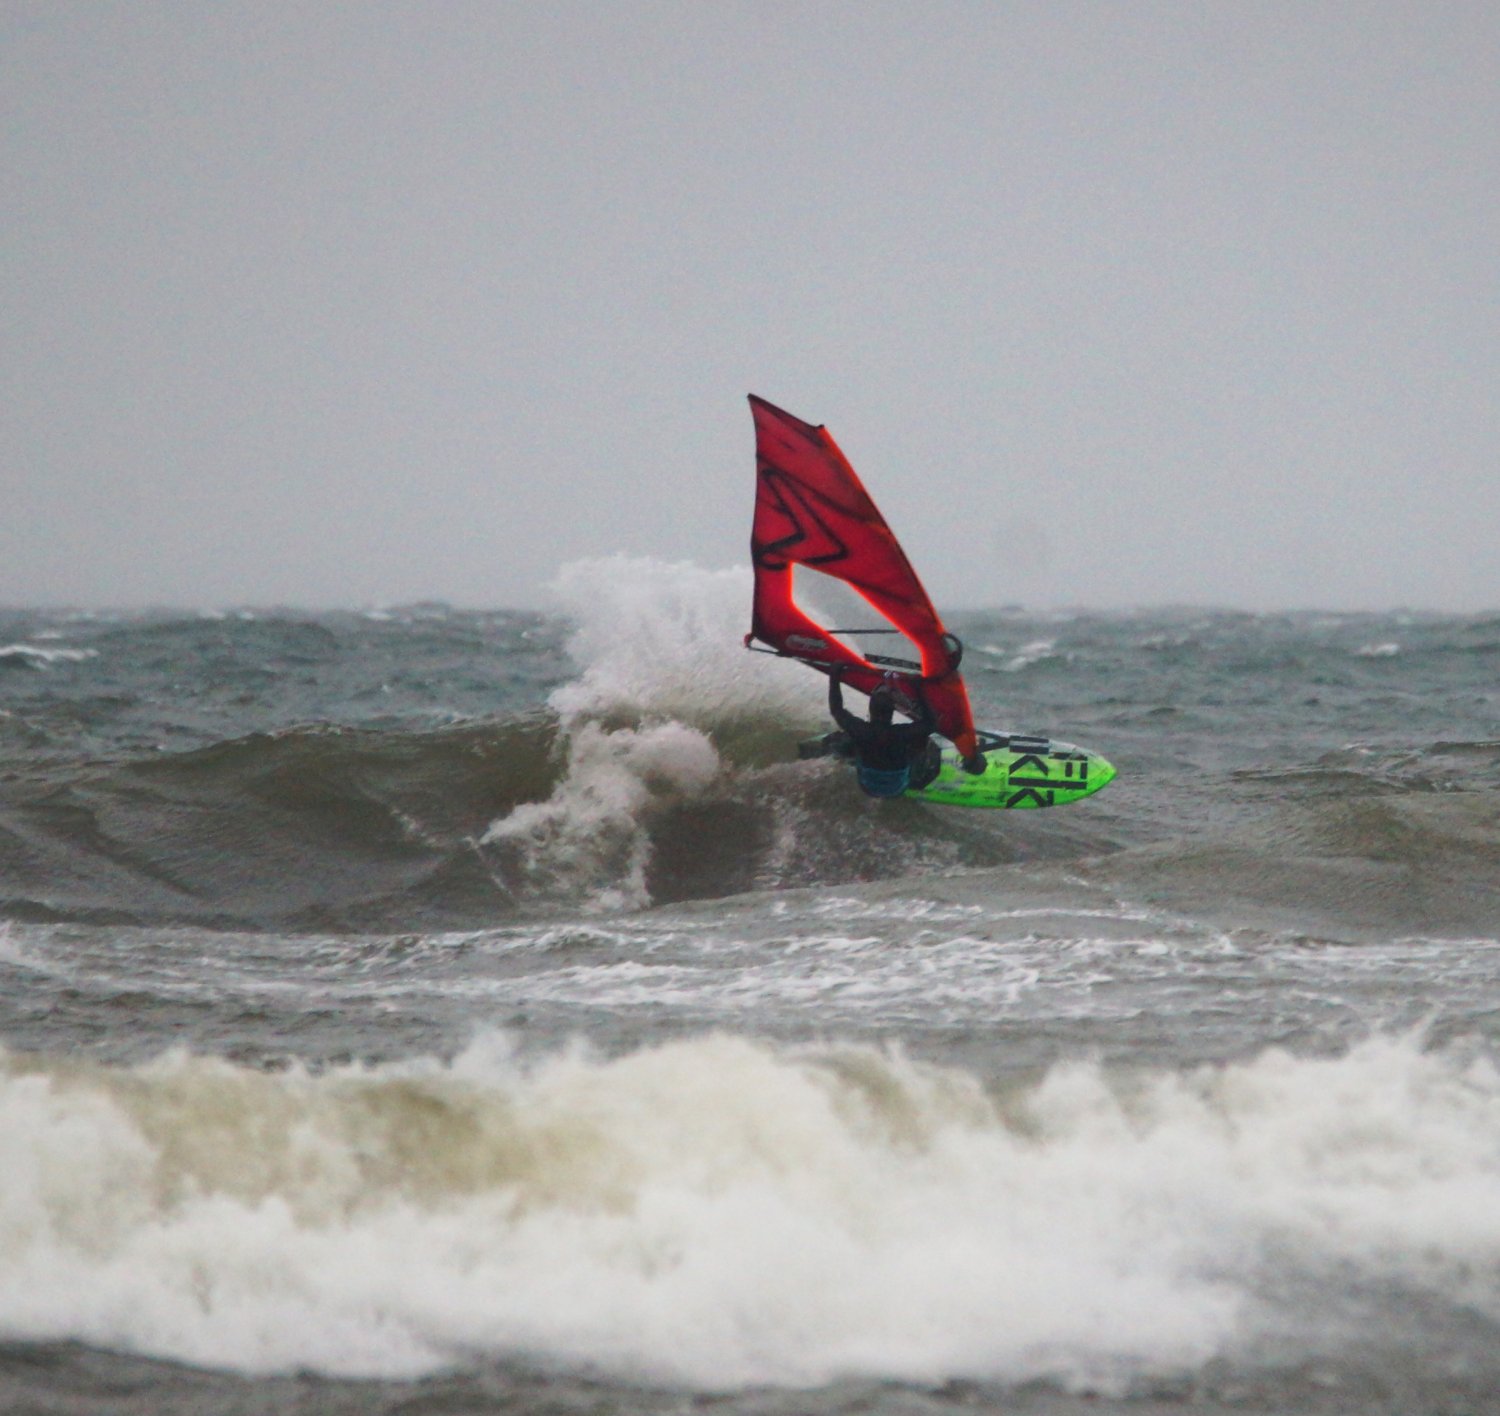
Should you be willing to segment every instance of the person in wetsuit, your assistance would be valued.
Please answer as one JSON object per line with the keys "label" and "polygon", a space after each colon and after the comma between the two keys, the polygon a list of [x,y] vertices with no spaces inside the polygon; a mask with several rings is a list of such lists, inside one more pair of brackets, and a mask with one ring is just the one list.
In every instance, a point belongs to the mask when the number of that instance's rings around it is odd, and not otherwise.
{"label": "person in wetsuit", "polygon": [[925,699],[918,698],[918,716],[910,723],[894,723],[895,700],[890,688],[882,683],[870,695],[868,722],[844,707],[841,682],[843,668],[837,667],[830,673],[829,712],[852,745],[859,785],[869,796],[894,797],[931,778],[931,771],[923,772],[929,756],[929,742],[937,724]]}

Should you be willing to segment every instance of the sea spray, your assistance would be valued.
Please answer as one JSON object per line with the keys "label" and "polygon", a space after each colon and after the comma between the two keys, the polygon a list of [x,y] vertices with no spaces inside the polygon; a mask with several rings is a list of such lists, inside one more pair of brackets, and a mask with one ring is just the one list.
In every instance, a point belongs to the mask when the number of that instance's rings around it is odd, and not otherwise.
{"label": "sea spray", "polygon": [[693,565],[615,557],[571,563],[561,572],[552,589],[575,625],[567,650],[580,671],[578,678],[555,689],[548,700],[566,725],[581,719],[611,722],[667,717],[721,735],[738,722],[767,718],[814,724],[821,719],[821,682],[801,666],[746,652],[742,640],[748,627],[751,585],[748,569],[709,571]]}
{"label": "sea spray", "polygon": [[741,642],[751,588],[747,571],[712,572],[687,564],[616,557],[570,564],[552,587],[576,624],[567,648],[580,673],[549,696],[560,723],[558,752],[567,765],[548,800],[520,807],[494,822],[482,838],[485,845],[520,853],[502,866],[515,891],[526,899],[575,898],[593,911],[643,907],[652,901],[647,877],[653,855],[650,813],[664,805],[700,798],[724,770],[721,753],[732,758],[791,757],[798,721],[814,725],[818,695],[810,676],[797,667],[747,655]]}

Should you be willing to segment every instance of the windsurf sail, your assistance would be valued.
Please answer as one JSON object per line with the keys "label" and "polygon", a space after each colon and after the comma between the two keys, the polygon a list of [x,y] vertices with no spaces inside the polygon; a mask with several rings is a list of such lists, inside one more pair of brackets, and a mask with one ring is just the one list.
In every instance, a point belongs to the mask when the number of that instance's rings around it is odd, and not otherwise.
{"label": "windsurf sail", "polygon": [[[751,394],[757,446],[757,489],[752,535],[754,590],[751,631],[745,642],[757,640],[779,654],[796,658],[825,673],[842,664],[847,685],[867,693],[883,682],[889,683],[902,707],[914,710],[918,694],[928,703],[940,731],[967,757],[979,751],[966,689],[958,670],[962,647],[944,627],[906,555],[855,472],[829,434]],[[796,599],[795,567],[807,567],[850,587],[882,620],[876,631],[904,636],[920,656],[915,662],[862,649],[868,629],[824,624],[822,613]]]}

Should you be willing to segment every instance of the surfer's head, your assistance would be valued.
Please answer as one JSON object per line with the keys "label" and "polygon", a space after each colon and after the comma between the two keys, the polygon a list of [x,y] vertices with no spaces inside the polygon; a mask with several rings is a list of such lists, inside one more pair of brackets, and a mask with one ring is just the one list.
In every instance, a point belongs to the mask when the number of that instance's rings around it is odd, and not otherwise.
{"label": "surfer's head", "polygon": [[871,723],[880,727],[887,727],[892,723],[895,707],[894,698],[888,686],[880,685],[871,692],[869,703],[869,714]]}

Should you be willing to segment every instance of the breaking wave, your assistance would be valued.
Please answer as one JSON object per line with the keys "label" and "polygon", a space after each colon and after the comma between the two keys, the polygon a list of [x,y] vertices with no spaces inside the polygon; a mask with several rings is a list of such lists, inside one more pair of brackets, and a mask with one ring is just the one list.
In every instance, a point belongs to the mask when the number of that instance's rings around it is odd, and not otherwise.
{"label": "breaking wave", "polygon": [[[570,565],[553,589],[571,630],[564,659],[554,624],[512,615],[487,626],[453,615],[389,643],[359,641],[371,681],[346,680],[338,699],[352,715],[376,710],[384,680],[404,673],[420,713],[300,725],[213,740],[211,714],[192,723],[194,750],[165,753],[127,736],[94,756],[89,714],[125,712],[142,687],[73,699],[26,698],[27,710],[0,716],[0,734],[20,763],[0,784],[0,910],[14,918],[321,930],[474,928],[529,914],[608,911],[764,889],[826,885],[1045,859],[1076,860],[1119,851],[1121,880],[1148,880],[1164,899],[1272,898],[1303,881],[1333,909],[1357,904],[1361,923],[1419,932],[1438,920],[1481,932],[1497,901],[1491,789],[1500,781],[1500,750],[1491,739],[1290,750],[1273,741],[1262,766],[1199,772],[1152,714],[1202,712],[1170,704],[1151,709],[1135,728],[1142,747],[1104,799],[1058,813],[962,812],[864,800],[837,763],[796,761],[796,743],[826,723],[822,681],[802,667],[741,648],[750,573],[618,558]],[[222,627],[173,622],[131,630],[152,647],[151,682],[185,659],[206,658],[226,696],[312,682],[344,661],[350,626],[261,620],[221,644]],[[1027,665],[1055,657],[1057,642],[1024,632],[1016,652],[976,640],[975,664],[1011,668],[1002,696],[1010,702]],[[1204,796],[1223,825],[1204,833],[1183,812]],[[24,686],[48,685],[83,665],[11,678]],[[498,697],[529,709],[480,718],[473,709]],[[364,634],[388,632],[384,621],[361,622]],[[1465,625],[1463,643],[1491,632]]]}
{"label": "breaking wave", "polygon": [[746,653],[738,641],[749,578],[651,562],[597,562],[572,566],[556,587],[576,626],[569,648],[576,672],[534,713],[439,726],[354,727],[322,723],[241,737],[189,751],[99,762],[43,760],[0,790],[0,911],[19,919],[306,929],[431,929],[480,926],[526,912],[610,910],[766,888],[871,879],[923,868],[997,863],[1015,856],[1002,835],[974,820],[933,821],[919,811],[887,812],[878,833],[869,831],[868,806],[829,764],[798,764],[794,744],[822,724],[822,688],[804,669]]}
{"label": "breaking wave", "polygon": [[494,1036],[453,1061],[268,1073],[179,1053],[131,1069],[0,1054],[0,1115],[8,1156],[0,1178],[0,1329],[13,1341],[76,1341],[227,1369],[402,1376],[499,1358],[582,1364],[613,1377],[706,1389],[817,1384],[848,1376],[927,1382],[967,1377],[1106,1390],[1266,1349],[1283,1363],[1357,1342],[1375,1304],[1447,1305],[1500,1329],[1500,1079],[1491,1063],[1405,1037],[1372,1039],[1335,1058],[1301,1059],[1273,1050],[1233,1066],[1125,1074],[1078,1062],[997,1091],[969,1072],[856,1045],[795,1048],[713,1035],[602,1060],[577,1050],[520,1065]]}

